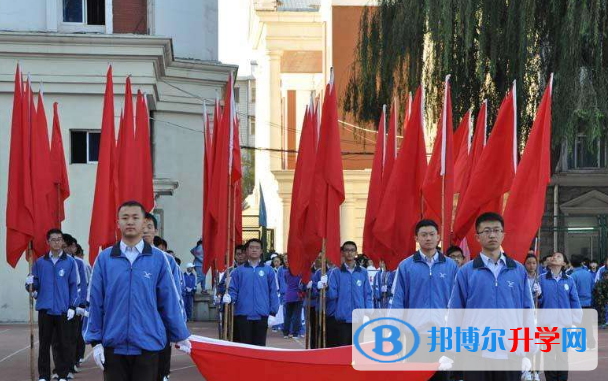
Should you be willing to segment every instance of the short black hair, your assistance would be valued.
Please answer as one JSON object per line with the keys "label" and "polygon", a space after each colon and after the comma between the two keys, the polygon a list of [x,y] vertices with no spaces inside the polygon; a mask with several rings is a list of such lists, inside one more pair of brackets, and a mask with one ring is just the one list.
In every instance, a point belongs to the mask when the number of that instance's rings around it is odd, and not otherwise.
{"label": "short black hair", "polygon": [[454,252],[461,252],[463,255],[464,258],[464,252],[459,246],[453,245],[448,248],[446,252],[446,256],[450,257]]}
{"label": "short black hair", "polygon": [[248,240],[247,240],[244,246],[246,250],[249,246],[252,242],[256,242],[259,243],[262,248],[263,246],[263,244],[261,240],[257,238],[252,238]]}
{"label": "short black hair", "polygon": [[157,236],[156,235],[153,239],[153,245],[157,247],[163,244],[163,239],[161,237]]}
{"label": "short black hair", "polygon": [[73,244],[77,244],[77,240],[71,235],[67,233],[64,233],[62,234],[64,242],[67,246],[71,246]]}
{"label": "short black hair", "polygon": [[416,224],[415,229],[415,234],[417,235],[420,229],[424,227],[434,227],[438,233],[439,231],[439,227],[437,223],[433,220],[429,219],[422,219]]}
{"label": "short black hair", "polygon": [[181,267],[181,259],[177,257],[174,257],[174,259],[179,267],[180,265]]}
{"label": "short black hair", "polygon": [[174,251],[172,250],[167,250],[166,252],[170,254],[174,254]]}
{"label": "short black hair", "polygon": [[202,244],[202,239],[199,239],[196,244],[196,246],[198,246]]}
{"label": "short black hair", "polygon": [[342,244],[341,249],[343,252],[344,250],[346,245],[351,245],[355,247],[355,250],[358,250],[356,243],[353,241],[346,241]]}
{"label": "short black hair", "polygon": [[236,245],[235,248],[235,253],[240,250],[242,252],[246,251],[245,250],[245,246],[243,245]]}
{"label": "short black hair", "polygon": [[598,264],[598,261],[594,259],[591,259],[589,263],[592,264],[590,263],[594,263]]}
{"label": "short black hair", "polygon": [[576,268],[581,267],[583,260],[583,259],[581,256],[577,255],[573,255],[571,258],[571,263],[574,268]]}
{"label": "short black hair", "polygon": [[124,202],[118,207],[117,212],[118,215],[120,211],[120,210],[125,207],[138,207],[141,209],[142,213],[145,217],[146,213],[146,211],[144,207],[140,202],[132,200]]}
{"label": "short black hair", "polygon": [[162,239],[162,244],[167,248],[169,247],[168,242],[164,239]]}
{"label": "short black hair", "polygon": [[146,211],[144,219],[152,221],[155,229],[157,230],[158,228],[158,222],[155,216],[152,214]]}
{"label": "short black hair", "polygon": [[63,238],[63,234],[61,230],[56,228],[55,228],[48,230],[46,236],[47,240],[49,240],[51,235],[54,234],[60,234]]}
{"label": "short black hair", "polygon": [[79,244],[77,244],[77,247],[76,254],[80,255],[84,255],[84,253],[81,245]]}
{"label": "short black hair", "polygon": [[494,212],[486,212],[477,217],[475,224],[476,231],[478,231],[480,225],[485,222],[500,222],[501,225],[504,230],[504,221],[503,217],[499,214]]}
{"label": "short black hair", "polygon": [[524,262],[524,263],[528,260],[526,259],[533,258],[537,261],[538,264],[538,258],[533,254],[528,254],[525,259]]}
{"label": "short black hair", "polygon": [[541,263],[544,263],[547,259],[551,257],[553,255],[547,255],[543,257],[542,256]]}

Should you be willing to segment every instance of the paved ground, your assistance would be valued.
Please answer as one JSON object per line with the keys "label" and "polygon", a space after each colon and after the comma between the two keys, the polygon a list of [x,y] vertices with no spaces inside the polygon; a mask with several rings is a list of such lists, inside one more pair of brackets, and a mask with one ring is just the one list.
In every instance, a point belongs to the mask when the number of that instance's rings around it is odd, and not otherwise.
{"label": "paved ground", "polygon": [[[29,329],[27,325],[0,325],[0,381],[29,381]],[[608,330],[600,330],[599,351],[599,368],[592,372],[571,372],[569,380],[574,381],[605,381],[608,373]],[[203,379],[189,357],[174,349],[172,360],[172,381],[190,381]],[[77,374],[75,380],[82,381],[101,380],[101,372],[96,366],[91,356],[91,351],[89,346],[86,353],[86,360],[82,366],[81,373]],[[287,348],[304,348],[303,340],[289,339],[283,339],[280,333],[269,332],[268,346]],[[189,325],[193,334],[217,338],[217,326],[213,323],[194,323]],[[34,336],[37,338],[37,328]]]}

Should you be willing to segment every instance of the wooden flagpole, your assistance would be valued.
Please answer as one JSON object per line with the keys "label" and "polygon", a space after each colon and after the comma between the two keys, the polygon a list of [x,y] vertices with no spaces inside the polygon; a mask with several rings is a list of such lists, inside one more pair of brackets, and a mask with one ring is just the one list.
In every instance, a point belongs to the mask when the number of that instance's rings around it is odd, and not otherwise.
{"label": "wooden flagpole", "polygon": [[[232,218],[232,193],[231,177],[229,172],[228,181],[228,186],[229,190],[228,195],[228,226],[227,243],[227,247],[225,256],[226,266],[226,292],[228,292],[231,277],[230,276],[230,254],[231,236],[230,230],[232,226],[231,222]],[[229,328],[231,307],[231,303],[226,303],[224,310],[224,314],[225,316],[224,320],[223,335],[224,340],[229,340]]]}
{"label": "wooden flagpole", "polygon": [[[35,381],[34,360],[35,362],[34,349],[34,325],[33,320],[34,310],[33,285],[29,287],[29,317],[30,339],[30,375],[31,381]],[[28,264],[29,274],[32,275],[33,261],[33,253],[32,242],[31,240],[26,251],[28,258]]]}
{"label": "wooden flagpole", "polygon": [[[320,290],[320,300],[321,322],[321,339],[319,347],[322,348],[326,348],[326,290],[327,286]],[[322,250],[322,254],[321,275],[322,277],[326,275],[326,240],[327,239],[323,238]]]}

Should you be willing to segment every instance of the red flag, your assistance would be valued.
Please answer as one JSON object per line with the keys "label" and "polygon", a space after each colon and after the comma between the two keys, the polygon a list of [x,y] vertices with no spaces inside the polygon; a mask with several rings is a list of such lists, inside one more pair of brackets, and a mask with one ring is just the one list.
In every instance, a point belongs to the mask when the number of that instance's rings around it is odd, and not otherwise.
{"label": "red flag", "polygon": [[373,227],[376,220],[377,213],[381,200],[382,184],[384,176],[383,172],[385,165],[386,156],[388,156],[388,147],[385,146],[386,142],[386,106],[384,104],[379,123],[374,156],[370,178],[363,234],[363,252],[378,265],[381,255],[375,251],[373,231]]}
{"label": "red flag", "polygon": [[[213,150],[209,119],[207,112],[206,105],[204,105],[203,112],[205,130],[204,143],[203,176],[203,229],[202,234],[203,248],[203,252],[211,254],[210,244],[211,240],[209,238],[211,235],[210,229],[209,198],[211,187],[211,182],[213,163],[212,164],[213,154]],[[211,262],[207,262],[207,270],[211,264]],[[207,255],[205,253],[204,259]]]}
{"label": "red flag", "polygon": [[7,233],[6,238],[6,248],[7,262],[14,268],[34,235],[33,204],[30,157],[31,153],[30,128],[28,118],[29,112],[28,99],[23,92],[19,66],[17,66],[15,74],[14,95],[11,128],[10,148],[7,193],[6,220]]}
{"label": "red flag", "polygon": [[385,258],[385,262],[389,270],[395,269],[401,260],[415,251],[414,228],[421,217],[421,190],[427,166],[426,159],[426,152],[423,129],[424,122],[423,99],[423,91],[420,87],[416,93],[412,108],[412,112],[406,129],[403,143],[400,148],[394,167],[377,215],[373,232],[377,239],[384,245],[391,249],[393,254]]}
{"label": "red flag", "polygon": [[98,163],[97,168],[94,200],[93,204],[89,237],[90,252],[89,257],[90,264],[93,265],[100,249],[113,245],[116,241],[117,209],[117,192],[115,172],[116,160],[114,110],[114,99],[112,75],[112,67],[108,68],[102,119]]}
{"label": "red flag", "polygon": [[449,75],[445,79],[444,96],[444,101],[442,109],[441,118],[438,124],[437,134],[432,155],[423,185],[422,192],[424,200],[424,216],[439,223],[442,242],[442,249],[445,251],[451,244],[451,228],[454,188],[453,132]]}
{"label": "red flag", "polygon": [[128,201],[133,200],[141,202],[142,186],[140,178],[141,170],[140,166],[141,162],[138,158],[138,154],[135,138],[133,100],[130,77],[127,77],[126,82],[124,103],[125,103],[123,120],[119,132],[117,160],[118,205]]}
{"label": "red flag", "polygon": [[454,134],[454,192],[459,193],[462,186],[464,174],[466,170],[467,163],[471,146],[471,116],[470,118],[471,111],[469,110],[464,115],[459,126]]}
{"label": "red flag", "polygon": [[521,262],[524,261],[531,244],[537,232],[540,227],[545,206],[546,189],[550,181],[551,171],[550,167],[551,163],[550,157],[551,151],[551,126],[552,92],[553,74],[550,79],[539,108],[511,189],[504,213],[505,225],[505,238],[503,244],[505,251],[513,258]]}
{"label": "red flag", "polygon": [[[497,118],[486,148],[482,152],[478,162],[473,171],[465,194],[454,224],[454,235],[456,240],[461,240],[473,225],[478,215],[486,211],[487,205],[501,200],[504,194],[509,191],[515,174],[517,154],[517,139],[515,98],[515,83],[512,90],[508,93],[499,110]],[[492,210],[499,213],[501,210]]]}
{"label": "red flag", "polygon": [[326,239],[325,250],[326,256],[333,264],[341,264],[340,237],[340,205],[344,202],[345,196],[340,140],[340,134],[338,126],[337,101],[336,89],[334,83],[334,76],[332,71],[330,81],[326,87],[326,96],[323,103],[321,124],[315,168],[314,184],[315,188],[316,226],[318,236]]}
{"label": "red flag", "polygon": [[239,121],[236,115],[236,106],[233,98],[231,108],[233,111],[233,123],[232,127],[233,131],[232,150],[232,164],[231,168],[233,189],[234,190],[233,199],[233,212],[234,236],[230,247],[233,248],[242,243],[242,169],[241,154],[239,134]]}
{"label": "red flag", "polygon": [[56,227],[60,227],[62,222],[65,218],[64,205],[65,201],[70,195],[69,181],[65,159],[58,110],[58,102],[53,103],[53,127],[51,143],[51,162],[53,181],[53,187],[50,198],[50,205],[52,218]]}
{"label": "red flag", "polygon": [[34,199],[34,221],[35,229],[33,247],[37,256],[41,256],[47,253],[49,249],[47,241],[46,234],[51,228],[55,227],[51,212],[51,206],[50,202],[54,185],[53,180],[51,162],[51,156],[48,131],[48,127],[43,100],[42,92],[39,91],[37,111],[34,107],[33,102],[33,95],[30,91],[31,102],[32,128],[31,143],[32,155],[31,153],[32,179],[32,191]]}
{"label": "red flag", "polygon": [[154,198],[153,183],[152,162],[150,146],[151,145],[150,136],[149,114],[148,109],[144,95],[138,89],[136,108],[137,108],[136,117],[136,129],[135,134],[136,152],[140,155],[139,160],[139,173],[141,173],[141,194],[138,198],[147,211],[153,210],[155,202]]}
{"label": "red flag", "polygon": [[231,74],[228,81],[225,101],[224,114],[222,117],[222,122],[214,129],[215,153],[213,160],[214,165],[211,184],[211,190],[209,195],[210,215],[210,224],[211,236],[209,237],[210,253],[205,253],[204,258],[203,271],[206,272],[211,264],[214,263],[213,259],[217,258],[217,271],[224,271],[226,267],[226,256],[228,249],[228,232],[230,228],[228,218],[229,188],[229,184],[232,180],[232,169],[233,129],[232,94],[233,79]]}

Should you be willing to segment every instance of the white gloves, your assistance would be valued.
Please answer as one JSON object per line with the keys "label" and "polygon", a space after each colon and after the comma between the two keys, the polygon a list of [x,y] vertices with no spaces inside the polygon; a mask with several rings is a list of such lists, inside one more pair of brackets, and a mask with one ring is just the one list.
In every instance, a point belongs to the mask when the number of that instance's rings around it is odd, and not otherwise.
{"label": "white gloves", "polygon": [[224,304],[230,304],[232,301],[230,296],[227,292],[223,297],[222,300]]}
{"label": "white gloves", "polygon": [[320,289],[322,289],[326,287],[328,282],[328,278],[327,275],[323,275],[320,279],[320,280],[317,284],[317,288]]}
{"label": "white gloves", "polygon": [[192,292],[192,288],[188,288],[187,286],[186,291],[187,292],[189,293]]}
{"label": "white gloves", "polygon": [[527,372],[531,370],[532,366],[530,359],[523,357],[522,362],[522,372]]}
{"label": "white gloves", "polygon": [[218,295],[214,295],[214,304],[216,304],[216,305],[220,303],[220,299]]}
{"label": "white gloves", "polygon": [[78,307],[76,309],[76,314],[79,316],[85,316],[86,310],[84,308]]}
{"label": "white gloves", "polygon": [[34,276],[32,275],[28,275],[26,278],[26,285],[32,285],[34,282]]}
{"label": "white gloves", "polygon": [[93,354],[94,360],[98,367],[102,370],[104,370],[105,357],[104,353],[104,349],[102,345],[103,344],[97,344],[93,349]]}
{"label": "white gloves", "polygon": [[73,319],[75,315],[75,310],[71,308],[69,310],[68,308],[67,315],[67,319],[68,321]]}
{"label": "white gloves", "polygon": [[187,354],[190,354],[191,352],[191,347],[192,349],[191,343],[188,338],[177,343],[176,344],[176,348],[181,351]]}
{"label": "white gloves", "polygon": [[381,288],[381,292],[384,293],[386,293],[388,289],[389,288],[385,285],[384,284]]}
{"label": "white gloves", "polygon": [[535,283],[533,287],[533,292],[535,296],[540,296],[542,293],[542,291],[539,283]]}
{"label": "white gloves", "polygon": [[310,290],[312,287],[312,281],[309,281],[306,286],[306,289]]}
{"label": "white gloves", "polygon": [[442,356],[439,360],[439,365],[438,370],[442,371],[446,371],[451,369],[454,361],[448,357]]}

